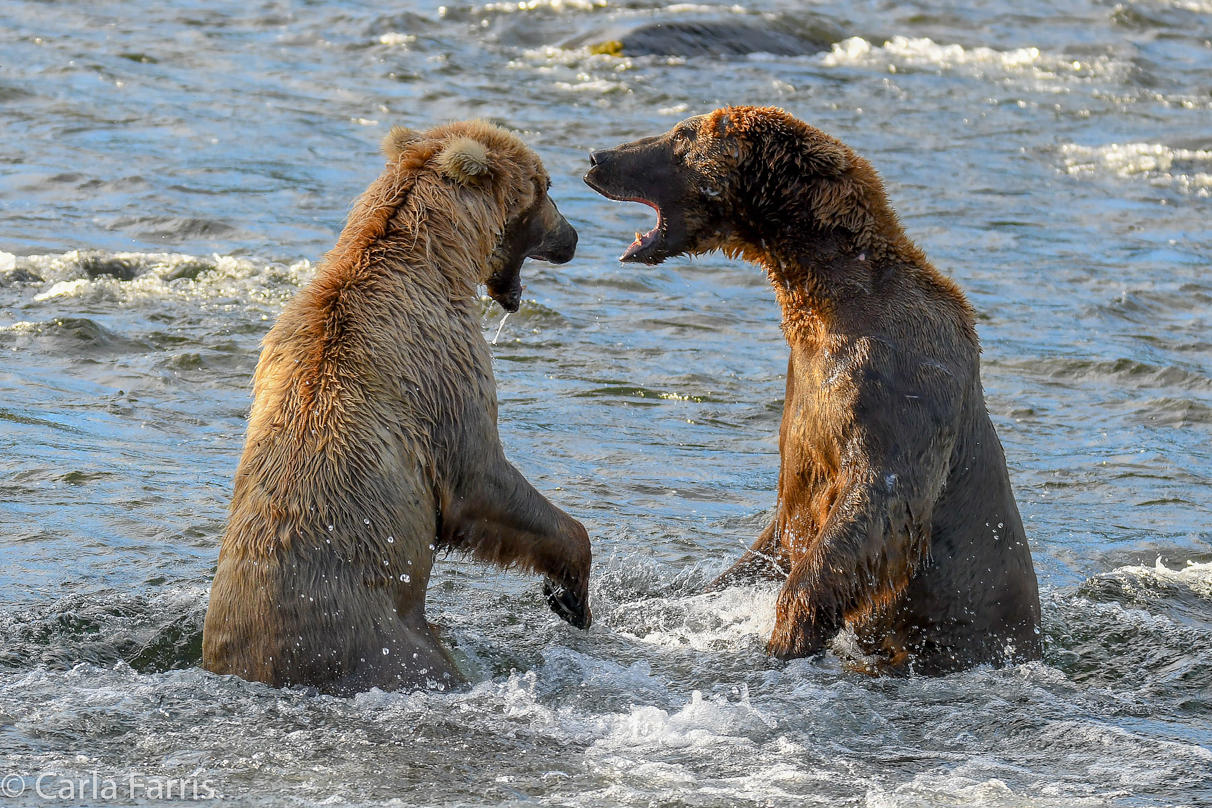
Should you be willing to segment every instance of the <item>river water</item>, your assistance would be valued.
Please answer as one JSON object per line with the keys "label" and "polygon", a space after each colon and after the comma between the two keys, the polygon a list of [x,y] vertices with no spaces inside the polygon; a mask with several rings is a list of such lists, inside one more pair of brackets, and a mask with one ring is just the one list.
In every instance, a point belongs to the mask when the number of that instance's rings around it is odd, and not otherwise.
{"label": "river water", "polygon": [[[62,804],[104,802],[63,793],[59,778],[192,779],[239,805],[900,806],[1212,806],[1212,453],[1212,3],[1206,0],[747,3],[733,6],[652,2],[392,3],[385,2],[0,2],[0,724],[1,805],[42,805],[35,779]],[[496,304],[483,305],[485,338],[493,339],[505,451],[537,486],[588,526],[595,545],[592,630],[572,630],[545,609],[536,580],[451,559],[438,563],[429,608],[474,681],[466,690],[330,698],[214,676],[199,669],[201,627],[246,416],[259,340],[335,239],[351,201],[382,168],[376,145],[388,128],[479,116],[517,128],[545,159],[560,207],[580,232],[579,257],[564,267],[528,263],[523,309],[503,322]],[[651,210],[602,200],[581,183],[588,151],[652,133],[725,103],[775,103],[846,141],[878,167],[911,236],[966,290],[979,313],[987,402],[1004,444],[1040,579],[1047,647],[1043,662],[932,679],[875,680],[841,670],[834,655],[782,664],[762,654],[773,620],[773,590],[699,591],[762,530],[773,503],[786,354],[773,295],[757,269],[715,256],[642,268],[615,262],[635,231],[651,227]],[[656,21],[740,23],[825,38],[824,51],[789,56],[633,55],[594,45]]]}

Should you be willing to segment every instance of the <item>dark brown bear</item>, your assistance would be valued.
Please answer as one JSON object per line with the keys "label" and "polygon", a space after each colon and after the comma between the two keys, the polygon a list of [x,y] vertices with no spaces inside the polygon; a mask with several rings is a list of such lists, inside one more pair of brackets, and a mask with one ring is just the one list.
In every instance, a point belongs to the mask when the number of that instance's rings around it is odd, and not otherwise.
{"label": "dark brown bear", "polygon": [[419,133],[397,126],[383,143],[388,165],[352,210],[339,242],[266,336],[255,378],[255,397],[204,628],[203,662],[206,669],[280,686],[307,685],[332,693],[454,684],[463,678],[425,617],[425,595],[436,551],[452,550],[495,565],[523,567],[546,576],[549,604],[572,625],[589,626],[590,539],[582,525],[539,494],[506,459],[497,432],[497,404],[490,352],[480,328],[478,284],[511,312],[519,307],[521,266],[528,256],[563,264],[574,256],[577,236],[548,195],[549,178],[537,156],[514,135],[484,122],[461,122]]}
{"label": "dark brown bear", "polygon": [[844,627],[852,629],[859,651],[852,663],[868,671],[938,674],[984,663],[999,665],[1041,656],[1038,584],[998,438],[986,410],[979,371],[979,346],[971,308],[955,283],[940,274],[903,232],[873,168],[846,145],[776,108],[733,107],[684,121],[665,134],[593,153],[586,183],[608,198],[646,203],[657,210],[657,226],[630,245],[621,261],[657,264],[671,256],[720,250],[758,264],[766,271],[782,309],[790,356],[780,440],[781,466],[775,518],[748,553],[711,586],[720,587],[771,576],[784,581],[768,651],[782,659],[820,652]]}

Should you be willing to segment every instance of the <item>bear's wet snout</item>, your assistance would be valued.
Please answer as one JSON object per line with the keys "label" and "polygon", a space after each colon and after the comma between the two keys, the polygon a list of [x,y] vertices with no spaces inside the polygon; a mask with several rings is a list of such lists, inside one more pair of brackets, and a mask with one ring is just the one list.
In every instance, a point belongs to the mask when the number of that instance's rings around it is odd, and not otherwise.
{"label": "bear's wet snout", "polygon": [[625,165],[627,161],[618,161],[620,148],[600,149],[591,151],[589,156],[590,168],[582,179],[591,187],[600,192],[605,192],[610,195],[606,188],[613,188],[620,180],[620,165],[624,166],[623,173],[627,173]]}
{"label": "bear's wet snout", "polygon": [[606,161],[613,150],[591,150],[589,157],[591,166],[597,166]]}
{"label": "bear's wet snout", "polygon": [[537,249],[528,256],[538,260],[547,261],[554,264],[563,264],[568,262],[574,257],[578,241],[577,231],[561,215],[559,224],[549,232]]}

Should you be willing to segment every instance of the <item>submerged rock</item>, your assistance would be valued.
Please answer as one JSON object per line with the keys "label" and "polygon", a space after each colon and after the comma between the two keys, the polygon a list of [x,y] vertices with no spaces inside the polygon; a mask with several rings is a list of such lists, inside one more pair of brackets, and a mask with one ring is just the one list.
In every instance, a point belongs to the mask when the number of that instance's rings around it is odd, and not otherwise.
{"label": "submerged rock", "polygon": [[100,252],[81,252],[77,261],[78,265],[86,274],[89,279],[94,279],[105,276],[112,277],[122,281],[134,280],[140,274],[141,269],[135,262]]}
{"label": "submerged rock", "polygon": [[786,56],[808,55],[828,50],[832,43],[843,38],[841,32],[826,22],[816,18],[804,21],[757,19],[685,21],[672,21],[645,24],[623,31],[600,32],[580,37],[568,42],[566,46],[589,46],[592,52],[620,56],[642,56],[647,55],[692,57],[707,56],[727,58],[759,53]]}
{"label": "submerged rock", "polygon": [[4,272],[0,272],[0,288],[7,287],[19,283],[40,283],[45,282],[43,278],[35,273],[23,268],[17,268]]}

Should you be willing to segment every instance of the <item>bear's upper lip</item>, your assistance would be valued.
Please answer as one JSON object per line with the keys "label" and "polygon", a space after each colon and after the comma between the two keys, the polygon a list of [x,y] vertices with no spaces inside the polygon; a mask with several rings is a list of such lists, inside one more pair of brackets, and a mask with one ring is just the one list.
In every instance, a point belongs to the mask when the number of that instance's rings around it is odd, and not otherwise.
{"label": "bear's upper lip", "polygon": [[634,240],[619,258],[620,262],[627,262],[634,259],[636,254],[649,247],[664,235],[664,229],[665,223],[660,206],[655,202],[633,193],[615,193],[592,182],[587,174],[585,182],[604,196],[615,201],[640,203],[651,207],[657,214],[657,221],[655,226],[645,233],[636,233]]}

